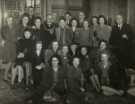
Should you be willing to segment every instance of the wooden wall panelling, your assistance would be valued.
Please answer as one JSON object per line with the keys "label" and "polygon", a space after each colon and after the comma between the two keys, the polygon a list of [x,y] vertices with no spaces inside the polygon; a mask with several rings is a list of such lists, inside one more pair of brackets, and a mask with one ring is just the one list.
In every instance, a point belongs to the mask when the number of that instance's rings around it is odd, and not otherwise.
{"label": "wooden wall panelling", "polygon": [[114,21],[115,15],[119,13],[121,13],[126,16],[127,12],[127,0],[90,0],[90,15],[89,13],[90,17],[94,15],[96,16],[100,15],[104,15],[108,18],[106,19],[112,19],[110,20]]}
{"label": "wooden wall panelling", "polygon": [[19,12],[21,16],[25,11],[26,3],[26,0],[20,0],[20,12]]}
{"label": "wooden wall panelling", "polygon": [[127,12],[128,12],[127,15],[128,13],[127,18],[128,16],[127,21],[130,25],[131,24],[134,31],[134,35],[135,33],[135,0],[128,0],[128,1],[127,5],[128,3]]}
{"label": "wooden wall panelling", "polygon": [[65,15],[64,14],[67,8],[66,3],[67,3],[66,0],[52,0],[52,12],[56,12],[58,15],[59,16]]}
{"label": "wooden wall panelling", "polygon": [[90,10],[91,8],[90,16],[97,15],[102,15],[100,14],[105,15],[108,13],[108,8],[107,10],[108,6],[108,0],[90,0]]}
{"label": "wooden wall panelling", "polygon": [[[69,8],[68,9],[74,17],[77,17],[78,16],[78,12],[81,11],[85,11],[83,10],[84,2],[86,0],[68,0],[69,3],[68,4]],[[86,7],[87,7],[87,6],[86,5]]]}
{"label": "wooden wall panelling", "polygon": [[73,13],[73,16],[77,16],[78,15],[78,11],[82,10],[82,5],[83,7],[82,2],[84,0],[51,0],[53,1],[52,4],[52,12],[54,12],[58,13],[59,16],[64,15],[64,14],[66,11],[70,11],[72,15]]}

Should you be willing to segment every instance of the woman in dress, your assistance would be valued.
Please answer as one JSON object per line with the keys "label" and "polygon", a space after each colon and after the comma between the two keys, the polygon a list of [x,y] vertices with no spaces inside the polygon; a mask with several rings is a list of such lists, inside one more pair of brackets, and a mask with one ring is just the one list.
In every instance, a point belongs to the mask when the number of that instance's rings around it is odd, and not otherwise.
{"label": "woman in dress", "polygon": [[4,78],[4,80],[6,80],[7,82],[8,78],[8,74],[10,73],[8,73],[11,67],[13,67],[16,57],[16,44],[17,40],[16,31],[14,26],[13,17],[8,17],[7,20],[7,24],[3,27],[2,31],[2,35],[4,50],[4,61],[6,64]]}
{"label": "woman in dress", "polygon": [[99,21],[99,25],[96,30],[96,38],[98,42],[101,40],[106,40],[108,43],[111,35],[112,28],[108,25],[107,26],[107,21],[105,17],[101,15],[100,17],[99,15],[98,23]]}
{"label": "woman in dress", "polygon": [[17,33],[17,38],[18,40],[22,38],[23,38],[23,33],[26,28],[31,28],[28,23],[29,23],[29,15],[25,13],[24,15],[23,13],[20,23],[19,23],[17,28],[17,32],[16,35]]}
{"label": "woman in dress", "polygon": [[17,55],[15,65],[14,69],[13,67],[12,70],[11,84],[14,89],[15,85],[15,81],[17,75],[18,76],[18,80],[17,84],[20,84],[24,78],[26,87],[28,87],[30,83],[31,73],[32,69],[31,67],[32,57],[31,55],[34,47],[33,46],[35,42],[32,39],[32,34],[30,30],[29,29],[25,29],[24,32],[24,38],[19,40],[18,39],[17,46]]}

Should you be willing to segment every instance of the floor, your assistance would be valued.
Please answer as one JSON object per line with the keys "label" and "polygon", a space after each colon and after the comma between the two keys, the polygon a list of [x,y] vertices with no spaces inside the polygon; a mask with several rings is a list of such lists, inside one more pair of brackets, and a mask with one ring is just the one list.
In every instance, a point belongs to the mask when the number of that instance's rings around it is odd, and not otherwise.
{"label": "floor", "polygon": [[28,94],[29,93],[24,90],[20,88],[18,89],[11,89],[10,84],[4,81],[3,80],[3,71],[0,71],[0,104],[26,104],[22,102],[24,102],[24,100]]}
{"label": "floor", "polygon": [[[9,83],[7,83],[2,80],[3,74],[2,70],[1,72],[0,70],[0,104],[26,104],[28,103],[24,102],[24,100],[29,93],[26,91],[20,88],[21,89],[11,89]],[[108,97],[101,95],[99,95],[90,100],[89,104],[135,104],[135,97],[134,97],[130,95],[128,95],[124,97],[112,96]]]}

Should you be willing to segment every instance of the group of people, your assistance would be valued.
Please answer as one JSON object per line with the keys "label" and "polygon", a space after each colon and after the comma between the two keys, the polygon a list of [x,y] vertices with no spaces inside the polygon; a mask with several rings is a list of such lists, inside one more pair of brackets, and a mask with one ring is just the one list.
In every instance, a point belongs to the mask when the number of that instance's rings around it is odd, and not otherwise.
{"label": "group of people", "polygon": [[79,12],[78,18],[72,17],[71,12],[66,12],[64,16],[60,17],[57,21],[57,17],[51,14],[47,15],[46,21],[43,21],[41,17],[37,16],[29,16],[28,14],[24,14],[21,18],[21,22],[18,24],[14,24],[13,17],[9,16],[7,19],[7,23],[2,29],[2,38],[1,45],[3,48],[3,54],[1,58],[6,66],[4,76],[4,80],[7,81],[9,80],[9,72],[11,68],[11,87],[14,88],[18,87],[23,83],[25,86],[25,88],[31,88],[32,85],[32,93],[31,97],[33,104],[40,104],[43,100],[47,101],[51,95],[51,100],[56,100],[52,98],[53,95],[56,98],[59,103],[82,104],[89,101],[89,94],[94,92],[95,93],[101,93],[107,95],[112,95],[116,94],[121,96],[125,94],[128,89],[129,81],[126,71],[129,68],[133,66],[131,56],[133,43],[134,39],[133,32],[130,25],[126,24],[122,15],[119,14],[116,16],[115,25],[113,26],[108,25],[105,16],[102,15],[98,16],[93,16],[90,21],[86,16],[84,12]]}

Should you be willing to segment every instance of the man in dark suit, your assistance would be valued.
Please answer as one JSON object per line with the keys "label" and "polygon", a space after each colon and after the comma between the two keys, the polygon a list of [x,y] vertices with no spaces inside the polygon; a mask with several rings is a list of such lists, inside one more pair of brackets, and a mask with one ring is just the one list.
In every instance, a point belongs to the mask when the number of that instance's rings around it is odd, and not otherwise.
{"label": "man in dark suit", "polygon": [[32,74],[34,83],[34,87],[35,89],[40,85],[42,78],[42,74],[44,66],[44,56],[43,52],[42,43],[43,42],[39,41],[37,42],[35,47],[37,48],[33,50],[35,51],[33,51],[31,56],[32,58],[32,62],[31,60],[32,66]]}
{"label": "man in dark suit", "polygon": [[116,23],[112,29],[112,31],[110,39],[110,43],[114,49],[114,51],[116,56],[119,60],[124,69],[129,67],[131,58],[131,52],[133,37],[133,33],[131,28],[129,24],[128,26],[128,24],[124,23],[123,16],[121,15],[117,15],[116,18]]}
{"label": "man in dark suit", "polygon": [[59,27],[57,28],[56,29],[55,33],[57,41],[59,42],[60,46],[63,46],[65,44],[70,44],[72,41],[72,36],[71,35],[73,34],[70,34],[69,30],[66,25],[65,19],[64,18],[60,18],[59,23]]}

